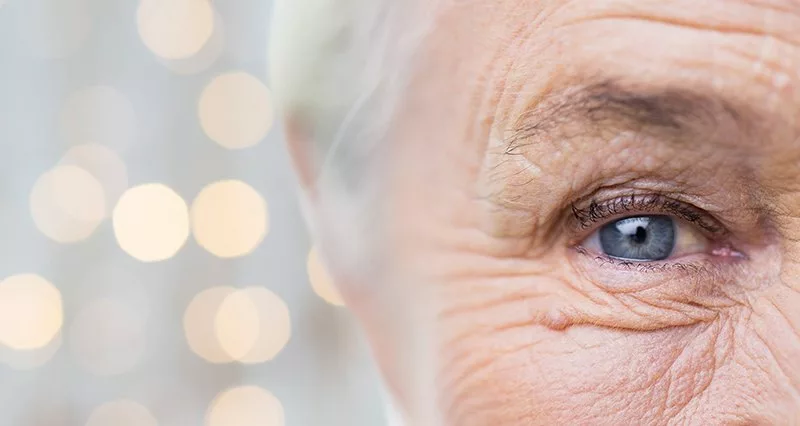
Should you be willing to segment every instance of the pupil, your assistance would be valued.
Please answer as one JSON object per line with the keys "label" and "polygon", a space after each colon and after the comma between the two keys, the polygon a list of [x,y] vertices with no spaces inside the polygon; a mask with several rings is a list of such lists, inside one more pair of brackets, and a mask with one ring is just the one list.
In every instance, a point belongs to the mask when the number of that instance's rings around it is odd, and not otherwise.
{"label": "pupil", "polygon": [[639,228],[638,226],[635,232],[631,237],[634,243],[638,244],[642,244],[646,241],[647,237],[647,232],[645,228],[640,226]]}

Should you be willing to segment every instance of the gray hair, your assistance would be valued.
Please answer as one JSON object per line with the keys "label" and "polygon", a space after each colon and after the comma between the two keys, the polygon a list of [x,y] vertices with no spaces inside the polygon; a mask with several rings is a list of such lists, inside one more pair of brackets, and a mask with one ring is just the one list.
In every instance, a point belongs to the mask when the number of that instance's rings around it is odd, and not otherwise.
{"label": "gray hair", "polygon": [[378,153],[388,145],[384,142],[401,90],[406,86],[413,54],[427,29],[416,5],[430,5],[429,0],[274,0],[270,57],[271,86],[282,112],[313,146],[308,159],[315,174],[315,210],[310,210],[302,193],[300,202],[311,232],[323,246],[333,242],[337,245],[327,250],[337,255],[336,264],[346,264],[362,272],[379,266],[365,257],[368,252],[375,256],[380,227],[377,221],[380,214],[377,197],[381,192],[382,177],[378,171],[387,156]]}
{"label": "gray hair", "polygon": [[[376,222],[381,214],[380,203],[376,201],[381,188],[380,161],[388,157],[377,155],[386,145],[384,141],[402,91],[407,87],[415,52],[428,31],[432,14],[426,13],[435,0],[275,0],[270,57],[271,86],[282,111],[313,143],[313,167],[320,172],[316,184],[316,208],[311,211],[301,195],[301,204],[312,232],[322,245],[324,256],[335,261],[327,266],[360,273],[367,277],[354,292],[376,299],[383,299],[386,309],[398,309],[397,296],[391,286],[372,286],[387,256],[381,256],[382,226]],[[409,373],[403,380],[410,380],[421,400],[430,405],[435,398],[427,397],[433,388],[427,381],[435,375],[418,349],[413,360],[410,354],[403,358]],[[415,318],[416,312],[392,312],[386,317],[401,318],[405,315]],[[439,421],[417,421],[410,417],[412,424],[439,424]],[[434,407],[425,408],[425,416],[436,417]],[[405,319],[404,327],[413,321]]]}
{"label": "gray hair", "polygon": [[304,193],[300,194],[300,201],[306,221],[314,238],[324,246],[334,242],[337,247],[324,249],[340,258],[335,262],[364,272],[364,265],[356,264],[367,253],[374,252],[375,241],[367,241],[366,236],[375,234],[376,226],[375,196],[378,192],[378,177],[366,170],[377,166],[369,157],[378,157],[375,152],[381,145],[390,113],[389,88],[397,85],[396,74],[390,73],[390,55],[393,2],[380,0],[275,0],[271,28],[270,59],[271,87],[282,113],[312,146],[307,159],[315,175],[315,209],[310,209]]}
{"label": "gray hair", "polygon": [[363,183],[365,169],[370,164],[368,160],[384,137],[397,95],[406,83],[408,65],[419,40],[424,33],[423,16],[416,15],[415,33],[408,31],[414,1],[360,0],[276,0],[273,12],[270,58],[271,87],[284,113],[292,119],[314,143],[321,179],[333,178],[350,191]]}

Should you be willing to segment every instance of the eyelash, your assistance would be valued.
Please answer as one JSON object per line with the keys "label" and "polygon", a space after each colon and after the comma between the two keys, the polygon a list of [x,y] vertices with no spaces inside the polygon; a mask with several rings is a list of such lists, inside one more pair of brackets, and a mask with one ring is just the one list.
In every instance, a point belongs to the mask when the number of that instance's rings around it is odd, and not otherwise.
{"label": "eyelash", "polygon": [[589,256],[594,256],[594,260],[603,265],[607,265],[631,271],[642,272],[654,272],[663,273],[673,271],[678,271],[682,273],[688,273],[697,274],[710,272],[709,271],[707,262],[685,262],[687,263],[669,261],[647,262],[639,262],[614,258],[609,256],[590,253],[587,249],[576,245],[575,251],[581,254]]}
{"label": "eyelash", "polygon": [[604,222],[613,217],[620,217],[627,213],[650,213],[654,212],[672,214],[689,223],[696,225],[707,233],[718,238],[724,236],[728,231],[708,214],[691,205],[662,194],[631,194],[599,202],[593,200],[587,207],[580,209],[573,203],[571,207],[573,216],[577,222],[580,230],[585,230],[600,222]]}

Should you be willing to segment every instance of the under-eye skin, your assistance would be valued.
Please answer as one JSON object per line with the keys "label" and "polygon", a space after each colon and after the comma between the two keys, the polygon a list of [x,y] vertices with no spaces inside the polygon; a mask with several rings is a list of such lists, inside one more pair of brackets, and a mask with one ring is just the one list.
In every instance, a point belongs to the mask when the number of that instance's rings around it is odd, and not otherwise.
{"label": "under-eye skin", "polygon": [[729,245],[727,230],[709,214],[696,207],[661,194],[636,194],[619,197],[601,202],[591,201],[585,208],[572,207],[573,220],[578,233],[583,235],[575,248],[580,252],[614,264],[650,264],[664,266],[679,260],[683,262],[694,255],[704,255],[706,261],[710,258],[742,258],[740,254]]}

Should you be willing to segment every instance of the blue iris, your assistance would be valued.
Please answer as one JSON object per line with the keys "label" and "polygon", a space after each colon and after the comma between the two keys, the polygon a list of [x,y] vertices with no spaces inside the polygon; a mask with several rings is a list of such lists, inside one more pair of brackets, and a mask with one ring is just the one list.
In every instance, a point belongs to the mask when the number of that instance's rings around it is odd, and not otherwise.
{"label": "blue iris", "polygon": [[653,215],[621,219],[603,226],[600,230],[599,235],[600,242],[603,252],[609,256],[622,259],[642,261],[654,261],[666,259],[670,256],[674,249],[676,232],[674,220],[668,216]]}

